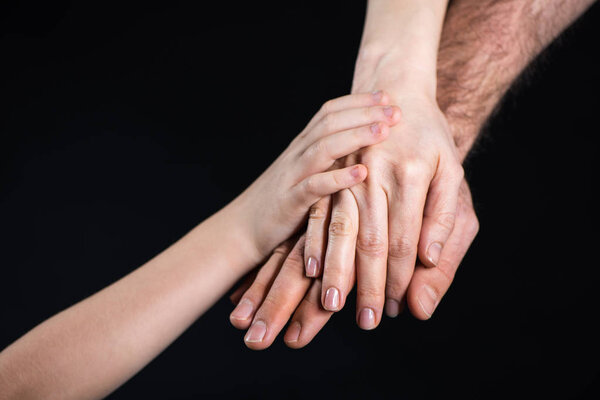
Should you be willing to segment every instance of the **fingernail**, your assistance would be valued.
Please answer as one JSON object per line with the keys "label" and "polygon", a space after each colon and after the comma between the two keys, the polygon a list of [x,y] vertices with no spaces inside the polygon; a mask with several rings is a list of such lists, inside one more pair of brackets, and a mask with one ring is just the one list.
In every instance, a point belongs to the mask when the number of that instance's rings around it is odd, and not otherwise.
{"label": "fingernail", "polygon": [[316,277],[317,275],[318,262],[317,259],[312,256],[308,258],[306,266],[306,273],[307,277]]}
{"label": "fingernail", "polygon": [[369,330],[375,328],[375,315],[373,310],[369,308],[366,308],[362,309],[359,315],[359,326],[363,329]]}
{"label": "fingernail", "polygon": [[400,312],[400,303],[397,301],[393,299],[387,299],[385,305],[385,311],[387,316],[391,318],[394,318],[398,316]]}
{"label": "fingernail", "polygon": [[384,115],[389,118],[391,118],[393,116],[394,112],[393,107],[389,106],[387,106],[383,108]]}
{"label": "fingernail", "polygon": [[427,250],[427,257],[431,263],[436,267],[439,260],[442,249],[442,246],[440,242],[435,242],[431,244],[430,245]]}
{"label": "fingernail", "polygon": [[370,126],[371,131],[374,135],[378,135],[382,132],[381,131],[380,127],[378,123],[376,123]]}
{"label": "fingernail", "polygon": [[372,95],[375,102],[378,103],[381,101],[383,94],[384,93],[380,90],[378,90],[373,92],[372,91]]}
{"label": "fingernail", "polygon": [[291,323],[285,335],[284,340],[286,342],[296,342],[298,341],[301,329],[301,324],[296,321]]}
{"label": "fingernail", "polygon": [[361,167],[357,166],[354,166],[350,171],[351,175],[355,178],[360,178],[362,174]]}
{"label": "fingernail", "polygon": [[340,300],[339,291],[334,287],[330,288],[326,291],[324,308],[330,311],[337,311],[339,304]]}
{"label": "fingernail", "polygon": [[438,301],[438,295],[431,287],[427,285],[423,285],[419,294],[417,298],[418,302],[422,309],[428,317],[431,317],[437,305]]}
{"label": "fingernail", "polygon": [[245,341],[251,343],[258,342],[262,341],[266,333],[266,326],[265,322],[261,321],[257,321],[252,324],[245,337]]}
{"label": "fingernail", "polygon": [[251,315],[253,311],[253,305],[248,299],[244,299],[240,301],[240,302],[230,315],[231,318],[239,320],[244,320],[248,319]]}

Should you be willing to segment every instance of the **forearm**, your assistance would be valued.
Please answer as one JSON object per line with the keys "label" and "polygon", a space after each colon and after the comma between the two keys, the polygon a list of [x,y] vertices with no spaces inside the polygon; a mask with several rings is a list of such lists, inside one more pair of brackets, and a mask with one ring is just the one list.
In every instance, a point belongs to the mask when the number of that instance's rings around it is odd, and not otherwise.
{"label": "forearm", "polygon": [[371,90],[384,89],[394,97],[399,94],[406,95],[408,91],[435,98],[436,82],[436,67],[439,41],[448,0],[370,0],[368,4],[364,28],[353,81],[353,92],[362,92]]}
{"label": "forearm", "polygon": [[135,271],[101,291],[45,321],[0,353],[0,399],[33,398],[87,399],[104,397],[136,373],[171,343],[220,297],[249,267],[253,261],[244,247],[238,233],[231,229],[232,218],[222,211],[201,224],[168,249]]}
{"label": "forearm", "polygon": [[449,7],[443,29],[438,58],[437,100],[451,127],[461,158],[465,158],[483,125],[512,84],[530,62],[567,27],[592,4],[594,0],[536,0],[532,1],[510,0],[454,0]]}

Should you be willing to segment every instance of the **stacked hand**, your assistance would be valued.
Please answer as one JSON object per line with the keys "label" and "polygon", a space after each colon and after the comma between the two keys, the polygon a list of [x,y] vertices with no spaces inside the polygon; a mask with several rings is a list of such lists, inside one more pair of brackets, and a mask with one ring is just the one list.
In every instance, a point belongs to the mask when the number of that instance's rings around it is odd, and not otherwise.
{"label": "stacked hand", "polygon": [[417,319],[429,319],[451,284],[462,259],[478,231],[478,224],[461,164],[482,125],[510,85],[537,53],[592,4],[594,0],[521,2],[489,0],[454,0],[446,16],[447,0],[370,0],[353,82],[353,94],[328,101],[277,160],[246,191],[151,260],[104,289],[41,323],[0,353],[0,398],[103,398],[152,360],[213,304],[237,280],[266,259],[231,296],[237,305],[230,317],[234,327],[248,330],[244,340],[251,349],[268,348],[289,321],[283,341],[296,349],[309,343],[334,313],[346,305],[348,293],[357,286],[356,322],[362,329],[373,329],[380,323],[383,313],[395,318],[406,306]]}
{"label": "stacked hand", "polygon": [[365,181],[319,201],[312,207],[306,232],[297,241],[289,240],[279,247],[263,267],[231,296],[237,305],[230,318],[233,325],[241,329],[249,329],[244,340],[254,350],[268,347],[290,319],[284,339],[290,347],[301,347],[310,342],[334,312],[342,308],[349,293],[357,280],[357,322],[362,329],[372,329],[380,322],[383,310],[391,317],[396,317],[406,303],[414,316],[421,319],[429,318],[452,282],[456,270],[477,232],[478,224],[472,205],[469,189],[463,178],[459,155],[451,135],[449,125],[433,100],[412,97],[393,101],[402,108],[402,122],[391,128],[387,141],[364,148],[337,162],[342,165],[364,164],[370,172]]}
{"label": "stacked hand", "polygon": [[[232,325],[249,331],[244,338],[248,346],[255,349],[267,348],[290,320],[284,339],[291,347],[303,347],[317,334],[332,314],[345,306],[347,295],[357,283],[356,320],[361,329],[373,329],[380,323],[383,313],[395,318],[405,306],[418,319],[430,318],[452,282],[458,266],[477,233],[479,226],[461,164],[486,119],[523,68],[557,35],[592,4],[592,0],[573,2],[567,7],[558,2],[530,2],[488,1],[484,8],[476,1],[464,0],[452,2],[432,0],[406,1],[388,1],[370,0],[354,75],[353,93],[385,89],[390,102],[399,106],[403,115],[401,123],[392,127],[386,141],[361,149],[333,163],[336,168],[362,163],[370,172],[366,180],[318,200],[310,210],[307,228],[298,239],[290,239],[276,250],[266,264],[231,296],[237,306],[231,314]],[[502,25],[507,29],[490,29]]]}

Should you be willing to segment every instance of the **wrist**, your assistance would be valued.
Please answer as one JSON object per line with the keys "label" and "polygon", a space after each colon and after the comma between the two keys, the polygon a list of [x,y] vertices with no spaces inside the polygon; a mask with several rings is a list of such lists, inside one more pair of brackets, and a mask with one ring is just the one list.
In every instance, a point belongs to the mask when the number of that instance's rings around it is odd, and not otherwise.
{"label": "wrist", "polygon": [[463,108],[456,104],[452,106],[446,106],[442,103],[438,103],[441,111],[444,115],[448,123],[452,137],[456,146],[460,160],[463,162],[474,145],[481,130],[485,122],[485,118],[482,114],[466,112]]}
{"label": "wrist", "polygon": [[431,62],[421,61],[417,58],[412,58],[404,55],[400,50],[374,44],[370,44],[362,47],[357,59],[352,86],[352,92],[356,93],[384,89],[393,97],[397,95],[423,96],[431,99],[435,99],[437,83],[435,61]]}
{"label": "wrist", "polygon": [[244,206],[244,202],[240,196],[202,223],[200,226],[205,226],[209,232],[210,240],[218,248],[223,257],[227,259],[227,264],[237,275],[243,275],[260,263],[263,257],[257,249],[255,238],[256,236],[251,227],[251,219]]}
{"label": "wrist", "polygon": [[[396,2],[371,0],[368,4],[361,43],[356,65],[353,92],[383,88],[387,90],[411,90],[424,92],[435,99],[437,56],[441,31],[448,0],[425,0]],[[372,87],[376,84],[385,85],[380,87]]]}

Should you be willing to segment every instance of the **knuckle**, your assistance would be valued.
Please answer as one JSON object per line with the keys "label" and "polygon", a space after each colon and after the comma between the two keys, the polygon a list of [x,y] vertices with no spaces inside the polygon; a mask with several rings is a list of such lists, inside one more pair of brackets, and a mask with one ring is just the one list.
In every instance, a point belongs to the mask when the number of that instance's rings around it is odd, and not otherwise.
{"label": "knuckle", "polygon": [[401,165],[396,174],[397,184],[401,186],[406,185],[416,185],[424,183],[428,174],[429,167],[426,162],[418,159],[411,159],[413,160],[408,160]]}
{"label": "knuckle", "polygon": [[353,224],[351,218],[346,214],[342,212],[336,211],[332,216],[331,222],[329,226],[329,234],[335,236],[348,236],[352,234],[354,230]]}
{"label": "knuckle", "polygon": [[327,150],[326,145],[326,143],[321,139],[322,140],[317,140],[317,141],[306,148],[305,153],[305,157],[309,159],[314,159],[315,157],[319,157]]}
{"label": "knuckle", "polygon": [[357,288],[357,297],[364,299],[380,299],[384,297],[384,293],[383,288],[378,287],[373,285],[360,285]]}
{"label": "knuckle", "polygon": [[444,212],[437,215],[436,214],[435,220],[436,224],[449,234],[454,228],[456,216],[457,215],[453,212]]}
{"label": "knuckle", "polygon": [[407,258],[413,255],[416,250],[416,246],[415,242],[406,236],[399,236],[394,238],[390,238],[389,247],[388,251],[389,251],[388,257],[394,259],[398,259],[402,260]]}
{"label": "knuckle", "polygon": [[403,298],[406,291],[407,285],[402,283],[397,280],[388,279],[386,283],[386,298],[394,299],[399,301]]}
{"label": "knuckle", "polygon": [[240,303],[244,298],[255,304],[260,302],[263,293],[267,292],[268,287],[267,283],[257,279],[253,283],[240,300]]}
{"label": "knuckle", "polygon": [[340,171],[336,171],[331,175],[334,184],[337,188],[342,187],[346,185],[345,179],[347,175],[344,172]]}
{"label": "knuckle", "polygon": [[309,309],[317,309],[321,310],[321,301],[319,297],[311,296],[306,296],[302,301],[301,305],[297,308],[300,308],[304,305],[308,306]]}
{"label": "knuckle", "polygon": [[380,233],[368,232],[360,235],[357,239],[357,243],[356,247],[358,251],[367,255],[368,256],[373,256],[377,257],[384,256],[387,250],[386,246],[386,242]]}
{"label": "knuckle", "polygon": [[337,119],[333,113],[328,113],[323,117],[322,122],[324,129],[326,133],[330,133],[335,132],[336,128],[336,121]]}
{"label": "knuckle", "polygon": [[437,274],[435,281],[433,279],[428,286],[432,288],[438,295],[438,298],[440,298],[450,286],[453,282],[456,271],[456,268],[436,268],[431,270],[433,274]]}
{"label": "knuckle", "polygon": [[279,246],[273,250],[273,255],[281,257],[281,256],[285,256],[288,254],[289,250],[289,246],[281,245]]}
{"label": "knuckle", "polygon": [[361,150],[361,157],[360,159],[362,163],[368,166],[370,171],[373,170],[381,171],[385,170],[386,165],[382,158],[380,153],[376,147],[366,147]]}
{"label": "knuckle", "polygon": [[[271,293],[268,293],[265,297],[260,307],[261,313],[260,318],[266,321],[270,320],[272,316],[270,311],[280,309],[282,305],[282,299]],[[256,317],[258,319],[258,313]]]}
{"label": "knuckle", "polygon": [[478,233],[480,228],[480,224],[478,219],[473,213],[473,215],[468,224],[467,225],[467,234],[472,238],[474,238]]}
{"label": "knuckle", "polygon": [[327,214],[328,208],[317,205],[314,205],[310,208],[309,213],[309,219],[312,220],[324,220],[327,216]]}
{"label": "knuckle", "polygon": [[322,114],[327,115],[331,113],[332,108],[333,104],[333,100],[331,99],[323,103],[320,110]]}
{"label": "knuckle", "polygon": [[343,261],[338,257],[332,257],[332,259],[328,259],[324,269],[324,278],[330,282],[330,283],[334,282],[338,282],[338,280],[346,275],[352,271],[352,268],[344,268]]}
{"label": "knuckle", "polygon": [[473,238],[476,236],[480,228],[480,224],[476,214],[472,206],[463,202],[459,202],[459,206],[457,212],[456,223],[460,222],[462,229],[464,229],[465,234]]}
{"label": "knuckle", "polygon": [[[364,117],[367,121],[370,121],[375,119],[374,107],[365,107],[362,112]],[[379,109],[380,113],[382,113],[381,108],[382,107],[377,108]]]}
{"label": "knuckle", "polygon": [[317,179],[313,176],[311,176],[305,179],[305,193],[309,194],[314,195],[317,193],[318,188],[318,184]]}
{"label": "knuckle", "polygon": [[273,255],[284,256],[288,254],[290,252],[292,243],[291,240],[286,240],[286,241],[277,246],[273,251]]}
{"label": "knuckle", "polygon": [[303,255],[304,249],[300,249],[303,251],[292,251],[288,256],[286,259],[282,268],[288,268],[299,269],[297,268],[303,269],[304,267],[304,257]]}
{"label": "knuckle", "polygon": [[452,175],[457,183],[461,183],[464,178],[465,174],[463,166],[457,163],[456,163],[452,171]]}

